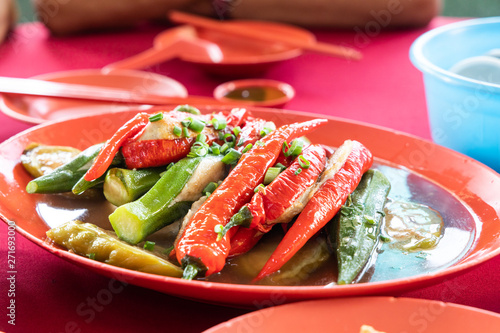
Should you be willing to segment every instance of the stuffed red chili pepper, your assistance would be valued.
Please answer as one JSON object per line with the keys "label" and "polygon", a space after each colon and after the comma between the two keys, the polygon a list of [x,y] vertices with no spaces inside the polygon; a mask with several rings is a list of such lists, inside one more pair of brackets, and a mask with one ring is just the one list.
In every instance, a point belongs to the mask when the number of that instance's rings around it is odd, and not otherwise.
{"label": "stuffed red chili pepper", "polygon": [[[122,154],[129,169],[162,166],[179,160],[188,154],[192,145],[195,141],[197,135],[201,133],[205,135],[209,144],[218,138],[217,131],[212,127],[207,126],[201,121],[208,122],[208,117],[202,117],[189,114],[183,113],[183,118],[179,119],[177,115],[168,112],[164,114],[162,119],[148,124],[148,125],[137,139],[124,144],[122,148]],[[193,121],[197,121],[198,127],[192,125]]]}
{"label": "stuffed red chili pepper", "polygon": [[266,171],[275,161],[282,147],[283,142],[303,135],[317,127],[325,124],[328,120],[318,119],[302,123],[286,125],[265,136],[260,143],[256,143],[252,149],[243,155],[238,163],[226,178],[208,198],[189,221],[182,232],[175,247],[176,257],[185,269],[184,278],[191,279],[203,271],[208,275],[218,272],[223,268],[230,249],[230,239],[236,228],[227,233],[222,239],[218,240],[217,228],[224,226],[236,212],[240,209],[242,205],[249,201],[254,193],[254,188],[262,182]]}
{"label": "stuffed red chili pepper", "polygon": [[351,192],[352,193],[358,184],[363,174],[371,167],[373,160],[371,152],[359,142],[348,140],[336,151],[330,159],[320,180],[317,185],[317,190],[307,204],[295,222],[288,231],[254,281],[262,279],[264,277],[277,271],[315,234],[336,214]]}
{"label": "stuffed red chili pepper", "polygon": [[134,136],[143,131],[143,130],[149,122],[149,115],[145,113],[139,113],[121,127],[115,133],[104,145],[91,166],[84,176],[85,181],[91,181],[96,179],[103,175],[112,162],[113,159],[124,142]]}
{"label": "stuffed red chili pepper", "polygon": [[316,181],[324,169],[326,161],[326,154],[324,149],[319,145],[308,145],[289,167],[282,172],[267,186],[256,192],[249,203],[243,206],[238,213],[233,216],[228,224],[224,228],[223,232],[236,225],[240,225],[266,233],[277,223],[287,223],[291,221],[296,214],[300,213],[312,195],[312,190]]}

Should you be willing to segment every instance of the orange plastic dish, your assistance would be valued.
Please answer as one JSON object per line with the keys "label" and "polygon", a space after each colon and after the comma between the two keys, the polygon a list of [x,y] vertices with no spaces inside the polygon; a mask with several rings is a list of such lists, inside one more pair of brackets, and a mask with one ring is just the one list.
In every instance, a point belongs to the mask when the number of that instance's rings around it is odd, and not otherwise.
{"label": "orange plastic dish", "polygon": [[295,91],[292,86],[286,83],[278,81],[265,79],[248,79],[244,80],[237,80],[224,83],[216,87],[214,91],[214,98],[223,102],[232,102],[241,103],[245,105],[272,107],[282,107],[295,96]]}
{"label": "orange plastic dish", "polygon": [[360,297],[347,299],[343,298],[302,302],[263,309],[238,317],[207,330],[203,333],[261,332],[261,333],[290,332],[288,333],[317,332],[358,333],[362,325],[368,325],[379,331],[390,333],[409,332],[442,333],[446,332],[461,333],[479,332],[484,333],[497,333],[500,327],[500,314],[461,305],[421,299],[382,297]]}
{"label": "orange plastic dish", "polygon": [[[215,63],[204,54],[199,54],[187,53],[180,56],[182,60],[193,63],[197,65],[204,70],[213,74],[236,77],[252,75],[263,72],[280,62],[300,56],[303,52],[302,49],[278,43],[271,43],[263,41],[246,39],[231,35],[215,31],[197,28],[197,34],[198,38],[207,40],[218,45],[223,55],[222,61]],[[230,23],[250,29],[259,30],[265,32],[270,31],[284,35],[288,37],[303,41],[305,43],[313,43],[317,40],[312,33],[304,29],[289,25],[269,22],[249,21],[236,21]]]}
{"label": "orange plastic dish", "polygon": [[[180,297],[221,304],[250,307],[258,302],[267,302],[278,294],[284,303],[324,298],[381,294],[393,294],[400,291],[431,284],[465,271],[488,260],[500,253],[500,192],[496,190],[500,183],[500,175],[477,161],[448,149],[406,134],[357,122],[328,117],[329,123],[307,136],[311,141],[337,147],[346,139],[353,139],[362,142],[371,150],[379,164],[395,167],[414,176],[425,179],[448,193],[458,204],[460,209],[473,218],[472,231],[469,248],[456,262],[440,270],[401,278],[347,285],[309,286],[261,286],[199,281],[190,281],[127,270],[102,263],[65,251],[46,242],[45,234],[53,220],[42,218],[43,208],[39,204],[48,197],[26,193],[25,186],[31,178],[20,164],[20,156],[27,144],[34,141],[49,144],[73,146],[82,149],[92,144],[104,141],[112,135],[116,129],[133,116],[133,112],[117,112],[42,124],[19,134],[0,144],[0,216],[5,221],[15,221],[19,233],[56,256],[106,276],[124,280],[130,283]],[[273,121],[279,125],[325,116],[284,110],[249,107],[254,116]],[[197,106],[204,112],[211,112],[222,107]]]}
{"label": "orange plastic dish", "polygon": [[[50,120],[55,120],[102,113],[107,112],[116,112],[130,110],[147,110],[154,107],[150,105],[143,105],[82,100],[7,94],[0,94],[0,110],[8,116],[29,123],[38,124]],[[182,84],[175,80],[165,76],[153,73],[134,70],[118,70],[106,75],[97,69],[85,69],[50,73],[32,77],[41,80],[89,85],[101,87],[121,88],[138,93],[142,91],[166,97],[186,97],[188,94],[186,89]]]}

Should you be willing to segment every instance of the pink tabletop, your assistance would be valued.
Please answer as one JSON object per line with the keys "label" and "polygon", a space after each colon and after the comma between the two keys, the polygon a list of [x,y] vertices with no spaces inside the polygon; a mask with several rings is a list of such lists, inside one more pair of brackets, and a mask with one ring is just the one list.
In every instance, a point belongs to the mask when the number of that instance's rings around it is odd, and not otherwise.
{"label": "pink tabletop", "polygon": [[[7,250],[5,244],[7,237],[7,226],[0,222],[1,265],[0,329],[9,332],[148,332],[166,331],[179,332],[198,332],[249,311],[210,305],[180,299],[149,290],[114,281],[70,264],[52,255],[18,235],[16,239],[16,326],[7,324]],[[365,58],[359,62],[351,62],[310,53],[278,65],[262,76],[290,83],[296,90],[296,98],[288,104],[287,108],[350,118],[395,129],[428,139],[430,138],[421,75],[411,64],[408,58],[409,47],[415,38],[430,28],[450,22],[450,19],[436,18],[428,28],[386,32],[354,30],[349,32],[315,31],[318,40],[355,46],[363,52]],[[42,25],[34,23],[19,26],[10,39],[0,47],[0,76],[23,77],[70,69],[97,68],[139,52],[150,46],[155,35],[166,27],[151,26],[129,31],[89,35],[67,38],[51,38]],[[429,287],[395,295],[439,300],[468,305],[500,313],[500,258],[497,257],[461,275]],[[177,60],[152,67],[148,70],[172,77],[186,86],[190,94],[210,96],[214,88],[226,79],[209,76],[197,68]],[[31,126],[0,114],[0,142]],[[422,308],[422,313],[416,315],[415,327],[426,321],[433,320],[432,314]]]}

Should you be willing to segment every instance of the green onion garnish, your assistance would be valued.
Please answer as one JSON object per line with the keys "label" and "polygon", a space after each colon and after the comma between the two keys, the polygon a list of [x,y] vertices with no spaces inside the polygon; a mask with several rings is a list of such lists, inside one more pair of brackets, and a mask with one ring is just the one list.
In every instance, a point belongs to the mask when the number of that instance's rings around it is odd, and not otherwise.
{"label": "green onion garnish", "polygon": [[236,150],[232,148],[229,148],[229,150],[226,154],[222,159],[221,161],[226,164],[234,164],[238,161],[241,156],[241,153]]}
{"label": "green onion garnish", "polygon": [[263,141],[259,140],[255,142],[255,145],[260,146],[265,146],[265,143]]}
{"label": "green onion garnish", "polygon": [[96,259],[96,253],[90,253],[86,255],[89,259],[94,260]]}
{"label": "green onion garnish", "polygon": [[204,195],[208,196],[212,193],[214,192],[218,185],[216,182],[210,182],[210,183],[206,185],[202,192]]}
{"label": "green onion garnish", "polygon": [[297,140],[297,139],[292,141],[290,146],[285,142],[283,143],[283,147],[282,149],[285,157],[289,157],[290,156],[295,157],[301,154],[304,143],[302,140]]}
{"label": "green onion garnish", "polygon": [[149,121],[151,122],[155,122],[160,120],[163,119],[163,113],[159,113],[149,117]]}
{"label": "green onion garnish", "polygon": [[228,142],[224,143],[220,149],[220,153],[224,154],[229,149],[234,147],[234,142]]}
{"label": "green onion garnish", "polygon": [[245,153],[249,151],[253,146],[251,143],[246,146],[245,147],[242,151],[242,153]]}
{"label": "green onion garnish", "polygon": [[199,115],[201,114],[200,110],[192,106],[185,104],[187,105],[180,105],[176,107],[173,111],[177,111],[190,113],[192,114]]}
{"label": "green onion garnish", "polygon": [[191,123],[193,118],[192,117],[189,117],[185,118],[185,119],[181,121],[182,126],[186,127],[190,127],[189,126]]}
{"label": "green onion garnish", "polygon": [[182,130],[182,135],[185,137],[189,137],[189,132],[187,127],[183,127]]}
{"label": "green onion garnish", "polygon": [[150,241],[146,241],[144,245],[144,249],[149,251],[153,251],[155,246],[155,242]]}
{"label": "green onion garnish", "polygon": [[170,256],[170,254],[174,248],[173,244],[172,246],[169,247],[164,250],[163,253],[164,254],[168,256]]}
{"label": "green onion garnish", "polygon": [[212,124],[215,130],[221,130],[225,129],[227,125],[226,120],[226,119],[222,117],[218,117],[214,116],[211,121]]}
{"label": "green onion garnish", "polygon": [[206,139],[207,139],[206,135],[202,133],[201,133],[197,135],[195,142],[201,142],[206,143]]}
{"label": "green onion garnish", "polygon": [[202,157],[207,155],[209,151],[209,148],[207,144],[203,142],[197,141],[192,144],[188,157]]}
{"label": "green onion garnish", "polygon": [[259,184],[258,186],[254,188],[254,193],[256,193],[260,191],[262,191],[264,195],[265,193],[265,185],[263,184]]}
{"label": "green onion garnish", "polygon": [[219,155],[221,153],[220,150],[220,145],[215,142],[213,142],[211,147],[210,147],[212,154],[217,155]]}
{"label": "green onion garnish", "polygon": [[286,169],[286,168],[283,164],[279,163],[275,164],[275,167],[279,167],[281,170],[282,171]]}
{"label": "green onion garnish", "polygon": [[266,185],[270,184],[280,173],[281,172],[281,168],[277,167],[270,167],[267,171],[265,175],[265,177],[263,183]]}
{"label": "green onion garnish", "polygon": [[260,133],[260,136],[263,137],[276,129],[276,127],[274,123],[272,122],[266,122],[266,123]]}
{"label": "green onion garnish", "polygon": [[182,133],[182,129],[178,126],[175,125],[173,131],[173,133],[174,135],[179,137],[179,135],[180,137]]}
{"label": "green onion garnish", "polygon": [[302,155],[301,154],[298,158],[299,165],[303,168],[306,169],[310,167],[310,161],[309,161]]}
{"label": "green onion garnish", "polygon": [[224,136],[224,141],[227,142],[233,142],[235,141],[235,137],[234,135],[230,133],[226,133]]}
{"label": "green onion garnish", "polygon": [[188,128],[198,133],[202,132],[205,126],[205,123],[198,119],[192,119],[189,125],[188,124]]}
{"label": "green onion garnish", "polygon": [[238,136],[241,131],[241,127],[237,126],[233,128],[233,132],[235,136]]}
{"label": "green onion garnish", "polygon": [[300,169],[299,167],[294,173],[294,175],[297,175],[301,173],[302,171],[301,167]]}

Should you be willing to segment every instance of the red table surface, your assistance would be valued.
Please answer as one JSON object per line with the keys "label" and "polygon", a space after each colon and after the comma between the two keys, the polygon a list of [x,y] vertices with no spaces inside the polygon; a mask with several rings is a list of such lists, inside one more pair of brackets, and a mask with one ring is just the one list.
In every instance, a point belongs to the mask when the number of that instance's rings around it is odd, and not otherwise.
{"label": "red table surface", "polygon": [[[16,239],[16,326],[9,325],[7,314],[8,287],[7,272],[7,226],[0,223],[0,287],[0,330],[11,332],[156,332],[160,331],[181,332],[197,332],[250,311],[204,304],[178,298],[130,285],[122,288],[114,281],[83,269],[53,256],[19,235]],[[364,59],[357,63],[310,53],[277,65],[261,76],[287,82],[296,88],[297,97],[286,106],[290,109],[315,112],[358,120],[399,130],[425,138],[430,138],[421,74],[410,63],[408,53],[411,43],[422,33],[433,27],[447,23],[453,19],[437,18],[427,27],[422,29],[381,32],[376,30],[328,31],[313,31],[320,41],[352,45],[363,51]],[[155,35],[166,27],[146,26],[136,30],[77,36],[69,38],[52,38],[41,24],[34,23],[19,26],[9,40],[0,47],[0,76],[23,77],[64,70],[100,67],[149,48]],[[395,295],[439,300],[472,306],[500,313],[500,258],[497,257],[461,275],[432,286]],[[172,77],[186,86],[190,94],[210,96],[216,86],[227,79],[209,76],[197,68],[178,60],[173,60],[148,69]],[[0,142],[13,135],[32,126],[0,115]],[[102,302],[106,290],[115,290],[102,306],[96,300],[100,297]],[[422,317],[432,321],[425,312]]]}

